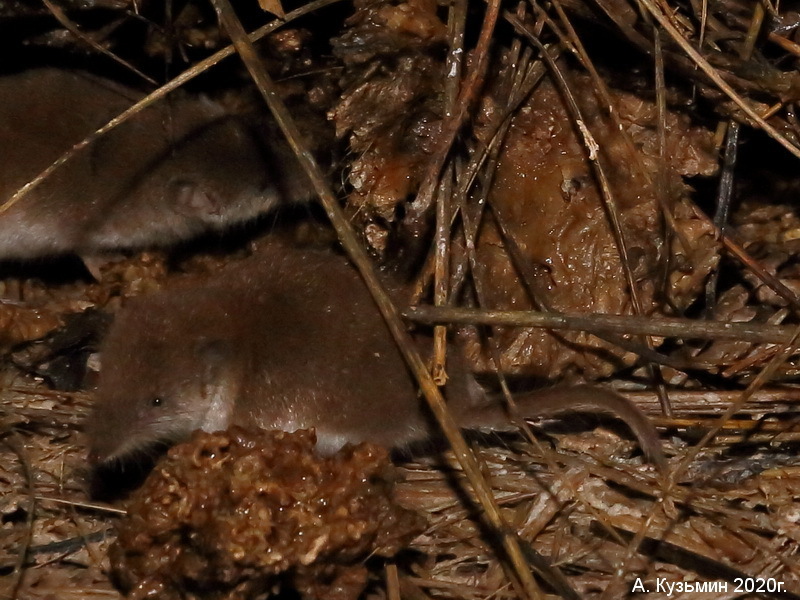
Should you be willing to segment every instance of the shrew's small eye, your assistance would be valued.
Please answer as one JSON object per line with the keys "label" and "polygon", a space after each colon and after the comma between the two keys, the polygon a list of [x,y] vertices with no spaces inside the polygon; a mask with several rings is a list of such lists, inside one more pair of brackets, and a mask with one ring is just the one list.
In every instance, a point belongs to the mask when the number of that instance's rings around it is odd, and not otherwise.
{"label": "shrew's small eye", "polygon": [[154,397],[151,401],[151,405],[154,407],[159,407],[163,405],[164,404],[164,400],[162,398],[158,397]]}

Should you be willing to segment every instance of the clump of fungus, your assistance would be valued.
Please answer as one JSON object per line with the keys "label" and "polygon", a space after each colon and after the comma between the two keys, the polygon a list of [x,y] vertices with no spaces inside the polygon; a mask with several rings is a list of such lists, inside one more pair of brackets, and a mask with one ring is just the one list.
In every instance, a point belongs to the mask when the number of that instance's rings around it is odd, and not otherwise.
{"label": "clump of fungus", "polygon": [[216,433],[196,432],[188,442],[174,447],[129,502],[127,517],[120,523],[118,539],[109,552],[116,582],[133,598],[159,597],[166,600],[205,598],[235,600],[259,597],[290,586],[304,598],[355,599],[367,584],[367,571],[362,562],[369,556],[390,556],[398,552],[423,525],[422,518],[392,503],[392,466],[384,449],[368,444],[346,447],[330,458],[315,455],[315,432],[252,431],[236,427]]}

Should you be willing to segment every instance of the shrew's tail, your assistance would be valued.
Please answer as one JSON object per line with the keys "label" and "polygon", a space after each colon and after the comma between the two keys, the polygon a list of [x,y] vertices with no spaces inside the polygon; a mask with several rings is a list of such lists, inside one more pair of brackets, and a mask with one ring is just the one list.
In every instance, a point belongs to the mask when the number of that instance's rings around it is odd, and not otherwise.
{"label": "shrew's tail", "polygon": [[[518,417],[531,419],[554,416],[566,412],[605,413],[620,419],[631,429],[648,459],[662,471],[666,468],[667,463],[657,431],[647,417],[633,402],[608,389],[584,385],[578,386],[548,388],[515,395]],[[510,422],[508,414],[501,402],[497,401],[473,409],[463,416],[461,426],[468,428],[500,428]]]}

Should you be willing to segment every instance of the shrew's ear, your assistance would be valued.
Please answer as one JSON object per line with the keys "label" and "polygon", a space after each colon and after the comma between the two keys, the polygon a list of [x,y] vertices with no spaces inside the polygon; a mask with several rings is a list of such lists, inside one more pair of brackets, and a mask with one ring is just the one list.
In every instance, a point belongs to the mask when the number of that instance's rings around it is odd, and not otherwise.
{"label": "shrew's ear", "polygon": [[229,341],[217,340],[201,340],[197,345],[195,353],[202,376],[200,391],[207,408],[198,427],[203,430],[209,432],[224,430],[229,427],[238,391],[240,374],[236,372],[232,345]]}

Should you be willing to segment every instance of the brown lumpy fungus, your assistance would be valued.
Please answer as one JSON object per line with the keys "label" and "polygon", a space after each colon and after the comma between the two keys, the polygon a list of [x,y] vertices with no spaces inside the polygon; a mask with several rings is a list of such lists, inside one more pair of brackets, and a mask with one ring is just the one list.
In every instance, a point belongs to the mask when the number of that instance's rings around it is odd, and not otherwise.
{"label": "brown lumpy fungus", "polygon": [[265,596],[291,586],[303,598],[356,599],[367,584],[367,571],[362,562],[369,556],[394,556],[425,524],[421,517],[395,505],[391,498],[393,468],[384,449],[370,444],[347,446],[333,456],[321,457],[314,453],[315,435],[312,429],[292,433],[236,428],[214,433],[196,432],[188,442],[173,447],[129,502],[127,517],[120,522],[118,539],[109,552],[116,583],[133,598],[198,599],[241,600]]}

